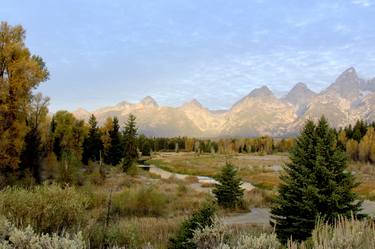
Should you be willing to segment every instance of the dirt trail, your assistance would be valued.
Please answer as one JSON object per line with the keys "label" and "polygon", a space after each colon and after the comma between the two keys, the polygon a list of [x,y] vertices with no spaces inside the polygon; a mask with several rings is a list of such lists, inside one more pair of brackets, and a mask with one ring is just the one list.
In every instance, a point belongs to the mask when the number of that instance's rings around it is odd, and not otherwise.
{"label": "dirt trail", "polygon": [[[252,224],[265,225],[269,225],[270,219],[270,209],[268,208],[253,208],[250,212],[246,213],[238,214],[229,216],[222,218],[224,224]],[[366,200],[363,202],[362,209],[363,207],[362,213],[369,215],[371,217],[375,217],[375,202],[373,201]]]}

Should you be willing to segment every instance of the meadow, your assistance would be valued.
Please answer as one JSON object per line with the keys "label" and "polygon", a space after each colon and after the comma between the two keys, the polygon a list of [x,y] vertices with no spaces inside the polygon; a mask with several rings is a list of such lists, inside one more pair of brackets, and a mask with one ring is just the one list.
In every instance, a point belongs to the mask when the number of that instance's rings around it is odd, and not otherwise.
{"label": "meadow", "polygon": [[[282,167],[284,164],[289,162],[288,153],[278,153],[267,155],[263,155],[259,153],[243,153],[221,154],[200,154],[192,152],[181,152],[179,153],[166,152],[162,153],[155,153],[152,159],[147,162],[165,170],[176,173],[187,174],[197,176],[215,176],[225,164],[226,162],[230,162],[237,168],[239,176],[245,181],[249,182],[260,190],[267,190],[274,194],[280,181],[279,177],[283,170]],[[350,161],[348,167],[356,176],[360,184],[355,190],[359,195],[363,199],[375,200],[375,168],[373,164],[367,163]]]}
{"label": "meadow", "polygon": [[[118,167],[104,166],[105,177],[100,177],[98,164],[91,164],[84,172],[80,184],[72,186],[46,182],[42,185],[33,187],[7,187],[0,192],[0,214],[17,227],[26,229],[29,224],[36,233],[76,234],[81,233],[82,239],[89,248],[102,248],[114,246],[129,248],[140,248],[150,244],[154,248],[167,248],[170,237],[178,231],[180,224],[204,203],[213,201],[213,196],[209,193],[214,185],[206,184],[197,189],[197,176],[215,176],[226,162],[232,163],[238,170],[238,174],[242,179],[254,185],[255,189],[245,192],[245,203],[246,209],[227,210],[219,209],[217,213],[221,220],[248,212],[252,208],[269,208],[273,197],[276,193],[283,164],[288,163],[288,157],[286,153],[270,155],[246,154],[202,154],[183,152],[175,153],[167,152],[163,153],[154,153],[151,159],[146,162],[171,172],[192,175],[184,180],[179,179],[173,175],[166,179],[135,166],[126,174]],[[355,189],[363,199],[374,199],[374,175],[373,165],[366,164],[352,163],[349,168],[358,175],[358,179],[363,182]],[[251,219],[238,223],[226,224],[226,229],[237,235],[244,234],[272,234],[272,227],[265,222],[261,224],[252,224]]]}

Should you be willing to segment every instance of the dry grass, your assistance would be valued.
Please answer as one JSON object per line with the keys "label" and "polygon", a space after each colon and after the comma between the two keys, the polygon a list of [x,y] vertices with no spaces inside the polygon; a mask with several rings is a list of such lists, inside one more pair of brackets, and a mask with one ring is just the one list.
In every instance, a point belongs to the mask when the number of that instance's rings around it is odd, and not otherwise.
{"label": "dry grass", "polygon": [[255,189],[253,190],[245,193],[245,194],[244,198],[247,206],[251,208],[270,207],[273,196],[275,195],[273,191],[266,190],[260,189]]}
{"label": "dry grass", "polygon": [[133,229],[137,235],[138,249],[141,246],[147,245],[149,243],[155,248],[167,248],[168,241],[170,236],[176,232],[181,224],[185,217],[181,217],[174,218],[150,218],[152,217],[125,219],[120,221],[117,226],[119,227],[120,231],[127,231]]}
{"label": "dry grass", "polygon": [[155,158],[149,161],[149,163],[153,164],[165,170],[172,172],[191,175],[214,176],[218,174],[227,161],[230,162],[237,167],[239,174],[245,182],[246,181],[250,182],[262,188],[272,189],[278,186],[279,182],[279,172],[275,172],[272,166],[280,166],[289,160],[285,154],[277,155],[271,155],[261,156],[253,154],[235,154],[231,155],[213,154],[204,154],[198,155],[194,153],[159,153]]}
{"label": "dry grass", "polygon": [[349,170],[350,170],[355,174],[357,179],[360,183],[360,184],[355,190],[355,192],[359,194],[361,198],[366,199],[375,200],[375,165],[367,163],[353,162],[352,161],[349,165]]}

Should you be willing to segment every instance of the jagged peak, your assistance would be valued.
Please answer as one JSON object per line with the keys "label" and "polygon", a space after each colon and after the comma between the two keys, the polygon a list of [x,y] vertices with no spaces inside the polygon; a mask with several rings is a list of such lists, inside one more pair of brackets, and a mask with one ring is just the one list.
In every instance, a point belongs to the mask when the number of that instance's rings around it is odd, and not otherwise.
{"label": "jagged peak", "polygon": [[334,83],[329,86],[324,92],[331,92],[339,94],[341,97],[352,100],[359,97],[360,93],[360,86],[361,80],[358,76],[356,71],[354,67],[350,67],[338,76]]}
{"label": "jagged peak", "polygon": [[191,100],[192,101],[187,102],[182,106],[186,107],[190,107],[188,106],[193,107],[204,108],[202,104],[196,99],[195,98]]}
{"label": "jagged peak", "polygon": [[289,95],[303,92],[307,93],[316,94],[315,92],[308,88],[308,86],[304,83],[300,82],[296,84],[295,84],[291,90],[290,90],[286,96],[287,97]]}
{"label": "jagged peak", "polygon": [[356,79],[354,80],[358,79],[358,77],[356,69],[353,67],[349,67],[349,68],[345,70],[345,71],[340,74],[336,80],[336,82],[339,82],[343,80],[352,79]]}
{"label": "jagged peak", "polygon": [[142,104],[145,105],[152,106],[156,106],[154,107],[158,106],[157,102],[150,96],[145,96],[147,97],[144,97],[141,101]]}
{"label": "jagged peak", "polygon": [[266,86],[265,85],[259,88],[257,88],[250,92],[248,96],[251,97],[260,97],[269,96],[273,96],[273,92]]}
{"label": "jagged peak", "polygon": [[356,74],[356,69],[353,67],[349,67],[349,68],[345,70],[342,74],[354,74],[352,73]]}
{"label": "jagged peak", "polygon": [[308,88],[306,84],[302,82],[298,82],[297,85],[296,83],[292,89],[299,89],[297,88],[304,89],[308,89]]}

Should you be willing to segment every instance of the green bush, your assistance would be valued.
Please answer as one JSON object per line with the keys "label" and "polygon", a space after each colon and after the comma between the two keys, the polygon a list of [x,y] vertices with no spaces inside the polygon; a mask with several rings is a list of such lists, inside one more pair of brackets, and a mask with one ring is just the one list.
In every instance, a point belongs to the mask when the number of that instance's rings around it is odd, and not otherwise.
{"label": "green bush", "polygon": [[88,177],[91,184],[96,185],[101,185],[105,182],[106,174],[106,170],[104,165],[100,166],[99,164],[95,163],[94,163],[90,161],[88,167]]}
{"label": "green bush", "polygon": [[17,187],[8,187],[0,192],[0,214],[3,215],[18,227],[25,227],[30,225],[39,232],[45,232],[49,233],[70,230],[76,231],[86,223],[86,210],[90,203],[90,199],[82,192],[77,191],[74,187],[68,187],[62,188],[57,185],[45,185],[28,189]]}
{"label": "green bush", "polygon": [[113,196],[113,208],[112,206],[113,213],[123,216],[162,216],[166,210],[165,210],[168,200],[166,196],[158,191],[152,187],[143,187],[139,188],[131,189],[126,189],[126,190]]}
{"label": "green bush", "polygon": [[200,228],[212,225],[215,212],[215,208],[211,203],[206,203],[202,208],[191,216],[188,220],[184,221],[176,235],[170,239],[170,243],[169,248],[172,249],[196,249],[196,244],[192,241],[195,231]]}
{"label": "green bush", "polygon": [[57,173],[58,173],[57,177],[57,181],[60,183],[65,184],[70,184],[83,185],[84,180],[80,171],[80,168],[82,168],[82,164],[80,160],[79,161],[73,153],[64,152],[62,156],[62,158],[58,165]]}

